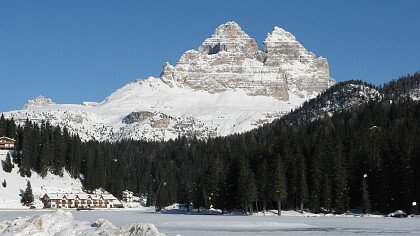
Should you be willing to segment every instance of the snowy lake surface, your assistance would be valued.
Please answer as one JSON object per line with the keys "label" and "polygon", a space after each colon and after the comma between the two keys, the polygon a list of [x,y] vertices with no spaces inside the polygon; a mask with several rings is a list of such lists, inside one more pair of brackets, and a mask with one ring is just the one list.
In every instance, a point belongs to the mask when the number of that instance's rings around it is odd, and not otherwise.
{"label": "snowy lake surface", "polygon": [[[204,236],[209,235],[299,235],[305,234],[310,235],[352,235],[356,234],[363,235],[399,235],[403,234],[420,235],[420,217],[412,218],[366,217],[344,217],[340,216],[330,217],[281,216],[237,216],[203,215],[161,214],[152,212],[131,210],[125,211],[99,211],[71,211],[75,220],[93,222],[100,218],[104,218],[110,221],[116,226],[120,226],[132,223],[152,223],[158,228],[159,232],[163,232],[167,235],[181,235],[185,236],[194,235]],[[7,220],[11,220],[17,217],[32,216],[32,215],[47,212],[42,210],[24,211],[18,211],[0,211],[0,222]]]}

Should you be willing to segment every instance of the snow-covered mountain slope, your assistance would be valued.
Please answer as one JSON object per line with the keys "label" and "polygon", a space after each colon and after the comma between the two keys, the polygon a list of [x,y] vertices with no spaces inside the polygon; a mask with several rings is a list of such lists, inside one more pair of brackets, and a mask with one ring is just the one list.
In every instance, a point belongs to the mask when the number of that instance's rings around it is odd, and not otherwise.
{"label": "snow-covered mountain slope", "polygon": [[[57,176],[50,173],[44,178],[40,177],[35,173],[32,174],[30,178],[20,176],[17,165],[14,167],[11,173],[4,172],[0,165],[0,182],[6,182],[6,187],[0,186],[0,209],[16,209],[20,208],[24,209],[28,209],[28,206],[23,206],[20,202],[21,198],[20,194],[25,191],[28,179],[31,184],[35,201],[35,205],[38,207],[42,207],[43,205],[39,199],[41,197],[46,193],[82,193],[82,184],[79,179],[74,179],[65,171],[63,177]],[[0,164],[6,159],[7,151],[4,150],[0,150]]]}
{"label": "snow-covered mountain slope", "polygon": [[6,236],[25,235],[50,236],[48,235],[63,236],[68,235],[107,236],[115,235],[126,236],[132,235],[141,236],[163,236],[166,234],[159,233],[157,229],[153,224],[143,223],[131,224],[119,227],[115,226],[109,221],[105,219],[99,219],[94,222],[82,222],[74,220],[71,212],[59,209],[55,212],[49,213],[37,214],[33,216],[21,217],[8,221],[0,222],[0,234]]}
{"label": "snow-covered mountain slope", "polygon": [[387,99],[391,99],[397,101],[397,100],[410,98],[415,101],[420,101],[420,72],[417,72],[412,75],[403,76],[396,80],[391,81],[387,83],[382,87],[381,91]]}
{"label": "snow-covered mountain slope", "polygon": [[195,135],[202,138],[225,135],[247,131],[281,116],[300,104],[305,100],[293,94],[288,102],[280,101],[272,97],[262,96],[249,96],[243,90],[227,91],[215,94],[204,91],[199,91],[183,87],[171,86],[156,78],[150,78],[146,80],[138,80],[126,85],[112,94],[102,102],[95,106],[52,104],[4,113],[5,117],[11,117],[22,124],[26,118],[35,121],[47,120],[53,125],[66,126],[71,132],[78,133],[82,139],[109,140],[114,141],[131,138],[135,139],[162,140],[175,139],[178,135],[189,136]]}
{"label": "snow-covered mountain slope", "polygon": [[345,82],[337,83],[318,96],[304,103],[301,107],[286,115],[284,118],[285,119],[292,123],[301,123],[310,122],[316,119],[322,118],[326,115],[332,116],[333,114],[344,110],[348,110],[360,104],[366,103],[370,101],[380,101],[385,96],[373,86],[361,81],[347,81]]}
{"label": "snow-covered mountain slope", "polygon": [[77,133],[83,140],[105,140],[114,141],[125,139],[167,140],[182,136],[204,138],[244,132],[280,117],[301,104],[306,100],[315,96],[336,82],[330,78],[327,60],[323,58],[316,58],[314,54],[309,52],[297,41],[293,35],[276,26],[264,42],[264,49],[259,51],[255,40],[251,38],[234,22],[229,22],[218,27],[210,38],[206,39],[198,50],[191,50],[182,55],[175,67],[166,63],[160,77],[134,81],[119,89],[99,104],[86,102],[81,105],[55,104],[52,100],[42,97],[29,101],[23,109],[4,113],[6,118],[13,117],[15,121],[22,123],[28,118],[33,121],[47,120],[53,125],[66,126],[70,132]]}

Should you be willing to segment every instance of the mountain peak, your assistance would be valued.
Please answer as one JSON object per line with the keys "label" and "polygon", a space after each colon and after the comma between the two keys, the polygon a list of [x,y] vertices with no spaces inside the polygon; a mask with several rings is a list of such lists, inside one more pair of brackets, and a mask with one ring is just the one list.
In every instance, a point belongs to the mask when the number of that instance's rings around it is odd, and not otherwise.
{"label": "mountain peak", "polygon": [[324,58],[318,58],[302,46],[291,33],[279,27],[274,27],[273,31],[267,34],[267,37],[263,43],[264,47],[262,51],[258,50],[257,42],[243,31],[236,22],[230,21],[217,27],[211,36],[204,41],[198,50],[189,50],[182,55],[175,66],[165,65],[160,77],[162,81],[169,85],[176,83],[197,90],[202,90],[212,93],[219,93],[224,91],[242,89],[250,96],[268,96],[283,101],[289,101],[289,91],[302,98],[313,97],[335,83],[329,75],[328,61]]}
{"label": "mountain peak", "polygon": [[263,50],[259,50],[256,41],[243,31],[237,23],[231,21],[218,26],[197,50],[189,50],[183,53],[175,65],[165,63],[159,78],[151,78],[130,83],[116,91],[99,104],[87,103],[80,105],[54,105],[52,100],[41,96],[28,102],[23,110],[8,113],[17,120],[25,120],[27,116],[36,121],[47,120],[52,124],[67,127],[70,132],[79,134],[84,140],[107,140],[116,141],[122,139],[166,140],[180,136],[193,137],[207,137],[222,136],[248,130],[278,118],[306,100],[317,95],[336,82],[328,75],[329,67],[326,58],[318,58],[299,43],[292,34],[276,26],[263,43]]}
{"label": "mountain peak", "polygon": [[272,32],[273,33],[268,33],[266,38],[265,41],[266,42],[285,42],[296,41],[296,39],[294,35],[287,31],[282,28],[275,26]]}
{"label": "mountain peak", "polygon": [[245,33],[237,23],[232,21],[230,21],[217,27],[214,31],[211,37],[207,38],[200,47],[198,51],[204,54],[208,54],[210,55],[225,51],[226,52],[233,52],[243,54],[247,57],[252,57],[258,52],[258,47],[255,40]]}
{"label": "mountain peak", "polygon": [[229,22],[222,24],[216,28],[212,36],[213,37],[218,36],[230,38],[235,38],[239,36],[246,35],[246,34],[237,23],[233,21],[229,21]]}
{"label": "mountain peak", "polygon": [[46,98],[46,97],[39,95],[41,96],[39,96],[32,100],[28,100],[26,104],[24,105],[23,109],[31,108],[34,107],[38,107],[51,105],[56,104],[50,98]]}

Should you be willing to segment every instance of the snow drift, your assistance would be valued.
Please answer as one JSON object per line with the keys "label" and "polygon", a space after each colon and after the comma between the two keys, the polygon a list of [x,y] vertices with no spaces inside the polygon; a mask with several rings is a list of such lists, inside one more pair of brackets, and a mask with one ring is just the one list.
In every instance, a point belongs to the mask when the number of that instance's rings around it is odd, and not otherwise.
{"label": "snow drift", "polygon": [[143,223],[131,224],[119,227],[114,226],[113,224],[105,219],[99,219],[92,223],[75,221],[71,213],[60,209],[55,212],[41,214],[37,214],[31,217],[25,217],[23,218],[19,217],[13,220],[1,222],[0,225],[0,234],[5,236],[30,235],[37,235],[41,236],[48,235],[62,236],[73,235],[101,235],[105,236],[109,235],[152,236],[163,236],[163,233],[159,233],[157,229],[153,224]]}

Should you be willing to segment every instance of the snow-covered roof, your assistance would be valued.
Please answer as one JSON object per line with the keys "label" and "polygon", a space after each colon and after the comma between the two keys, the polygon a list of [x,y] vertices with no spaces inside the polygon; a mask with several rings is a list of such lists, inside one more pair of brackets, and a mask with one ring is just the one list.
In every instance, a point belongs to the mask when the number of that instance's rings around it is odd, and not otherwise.
{"label": "snow-covered roof", "polygon": [[77,194],[53,193],[47,193],[43,196],[47,196],[47,197],[52,200],[69,199],[73,200],[77,198],[81,200],[86,200],[90,198],[90,199],[95,200],[107,199],[108,200],[116,200],[116,198],[111,194],[84,194],[86,193]]}
{"label": "snow-covered roof", "polygon": [[113,195],[109,194],[102,194],[103,199],[110,200],[115,200],[116,199]]}
{"label": "snow-covered roof", "polygon": [[87,200],[89,197],[89,195],[87,194],[79,194],[77,195],[80,200]]}
{"label": "snow-covered roof", "polygon": [[101,197],[101,195],[94,194],[96,195],[91,195],[89,196],[93,199],[91,200],[101,200],[102,195]]}
{"label": "snow-covered roof", "polygon": [[6,140],[15,142],[16,140],[8,137],[2,136],[1,138],[0,136],[0,140]]}
{"label": "snow-covered roof", "polygon": [[45,197],[46,195],[49,199],[54,200],[56,200],[63,199],[65,195],[66,194],[57,194],[51,193],[47,193],[43,196]]}

